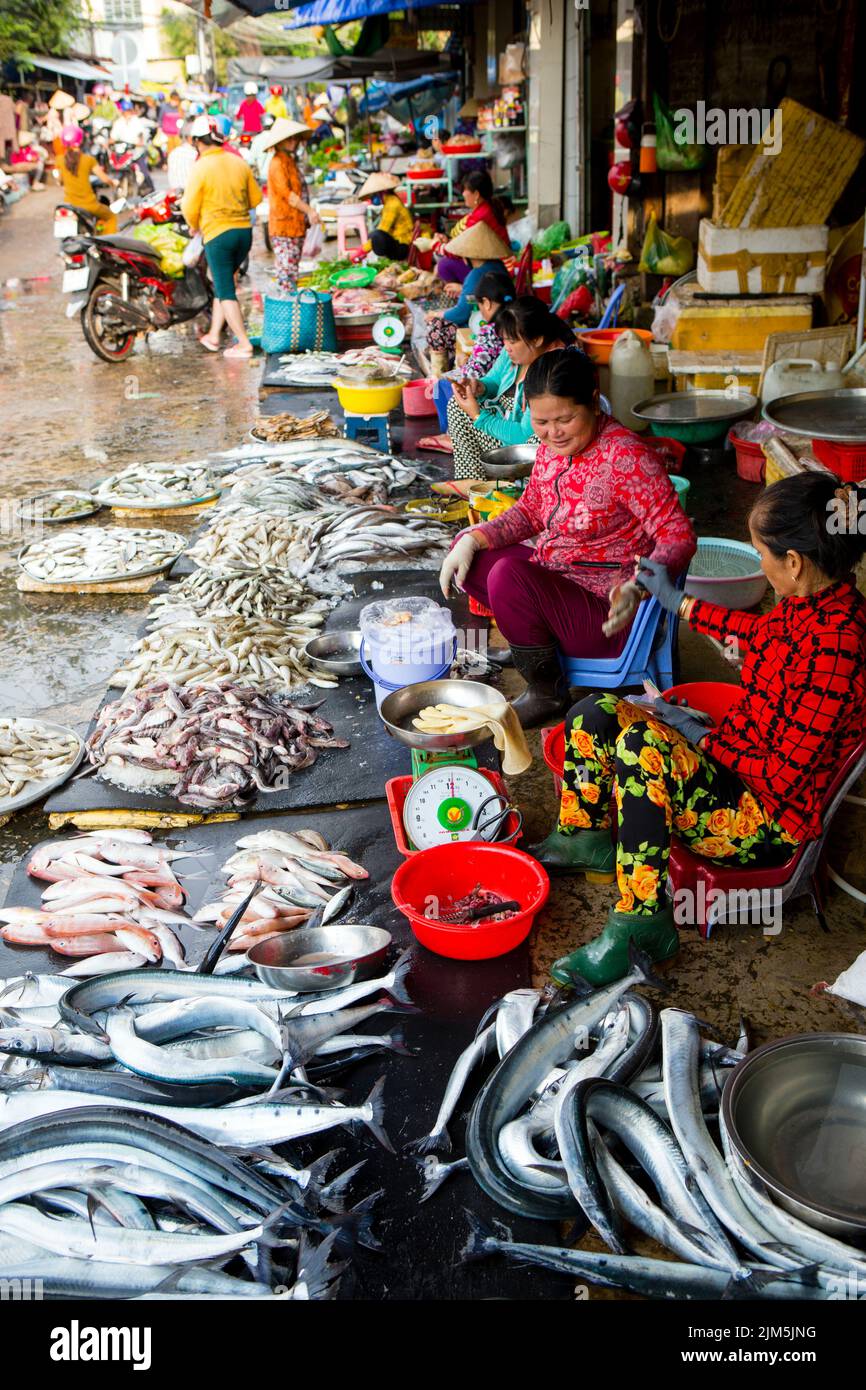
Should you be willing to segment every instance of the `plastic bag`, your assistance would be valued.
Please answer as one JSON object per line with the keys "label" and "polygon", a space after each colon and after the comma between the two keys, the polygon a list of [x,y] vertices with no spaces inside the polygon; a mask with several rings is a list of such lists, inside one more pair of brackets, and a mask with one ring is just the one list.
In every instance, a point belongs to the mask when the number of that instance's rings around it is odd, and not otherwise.
{"label": "plastic bag", "polygon": [[160,268],[169,276],[175,278],[182,277],[184,270],[183,254],[188,244],[187,239],[170,227],[165,225],[156,226],[150,223],[143,223],[136,228],[133,234],[134,238],[144,241],[152,247],[160,256]]}
{"label": "plastic bag", "polygon": [[187,245],[182,254],[182,262],[185,267],[194,267],[198,262],[202,254],[204,245],[201,233],[197,232],[190,240]]}
{"label": "plastic bag", "polygon": [[657,225],[655,213],[651,213],[648,222],[640,261],[638,269],[642,272],[677,277],[685,274],[693,268],[695,255],[693,243],[687,237],[672,237]]}
{"label": "plastic bag", "polygon": [[658,170],[669,172],[699,170],[706,162],[708,150],[706,145],[686,143],[684,124],[676,120],[673,111],[661,97],[654,93],[653,102],[656,130],[656,157]]}
{"label": "plastic bag", "polygon": [[320,255],[324,246],[324,235],[321,223],[317,221],[308,228],[304,241],[302,251],[302,257],[308,259],[314,258]]}
{"label": "plastic bag", "polygon": [[568,223],[564,221],[557,221],[542,231],[533,239],[533,252],[536,260],[548,256],[570,238],[570,229]]}
{"label": "plastic bag", "polygon": [[537,235],[537,221],[533,213],[527,213],[522,217],[508,224],[507,231],[512,245],[516,244],[521,249]]}

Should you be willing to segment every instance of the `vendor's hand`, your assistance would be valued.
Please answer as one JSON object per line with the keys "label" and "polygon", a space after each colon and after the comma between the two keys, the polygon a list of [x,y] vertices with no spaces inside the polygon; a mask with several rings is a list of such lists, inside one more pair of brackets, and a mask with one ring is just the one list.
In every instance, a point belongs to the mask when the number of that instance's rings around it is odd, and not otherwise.
{"label": "vendor's hand", "polygon": [[679,706],[666,700],[662,697],[657,697],[653,703],[653,708],[662,722],[681,733],[693,746],[699,747],[704,737],[708,734],[709,730],[707,726]]}
{"label": "vendor's hand", "polygon": [[458,282],[446,282],[443,288],[445,294],[447,294],[450,298],[459,299],[462,292],[462,285]]}
{"label": "vendor's hand", "polygon": [[442,318],[442,310],[431,310],[426,313],[425,318],[427,322],[432,321]]}
{"label": "vendor's hand", "polygon": [[320,220],[319,213],[314,208],[310,208],[308,214],[308,220],[311,226],[319,224]]}
{"label": "vendor's hand", "polygon": [[671,613],[677,613],[684,594],[672,583],[665,565],[648,557],[638,557],[635,573],[636,581],[657,599],[662,608]]}
{"label": "vendor's hand", "polygon": [[447,600],[451,595],[452,586],[457,593],[462,593],[465,580],[476,554],[480,548],[479,542],[470,529],[459,536],[444,560],[439,575],[440,589]]}

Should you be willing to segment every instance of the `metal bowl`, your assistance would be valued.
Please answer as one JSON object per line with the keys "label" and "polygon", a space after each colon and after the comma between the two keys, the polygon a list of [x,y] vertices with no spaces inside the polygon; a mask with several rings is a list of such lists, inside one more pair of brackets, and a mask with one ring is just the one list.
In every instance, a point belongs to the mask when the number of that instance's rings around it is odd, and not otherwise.
{"label": "metal bowl", "polygon": [[304,647],[304,655],[315,668],[339,675],[352,675],[361,673],[360,652],[362,636],[359,630],[337,630],[325,633],[309,640]]}
{"label": "metal bowl", "polygon": [[726,390],[700,389],[691,391],[662,393],[641,401],[631,409],[636,417],[647,421],[653,434],[672,437],[686,444],[705,445],[722,438],[730,426],[752,414],[760,404],[756,397],[744,391],[728,394]]}
{"label": "metal bowl", "polygon": [[866,1036],[829,1033],[797,1035],[760,1047],[738,1066],[726,1084],[722,1101],[722,1120],[734,1153],[751,1180],[760,1179],[771,1198],[803,1221],[845,1240],[866,1241]]}
{"label": "metal bowl", "polygon": [[44,499],[73,497],[80,500],[82,505],[79,511],[63,517],[38,516],[37,521],[47,525],[58,525],[87,518],[96,514],[102,509],[103,505],[92,493],[75,489],[57,488],[37,493],[16,503],[16,517],[25,522],[33,521],[33,504],[37,504]]}
{"label": "metal bowl", "polygon": [[774,399],[763,408],[763,417],[785,432],[843,443],[861,443],[866,437],[866,388],[840,388],[832,390],[799,393]]}
{"label": "metal bowl", "polygon": [[446,750],[476,746],[492,736],[486,726],[475,731],[436,735],[423,732],[413,727],[412,720],[427,706],[445,703],[469,709],[490,705],[502,711],[503,717],[508,706],[502,694],[491,686],[471,680],[439,680],[412,684],[391,693],[382,702],[380,716],[390,735],[407,746],[424,750]]}
{"label": "metal bowl", "polygon": [[529,476],[535,461],[536,446],[528,445],[515,445],[494,450],[481,456],[481,466],[487,478],[493,480],[513,481]]}
{"label": "metal bowl", "polygon": [[391,933],[378,927],[351,924],[343,926],[333,925],[305,930],[301,929],[279,934],[255,945],[247,952],[247,959],[262,982],[274,988],[295,990],[302,993],[334,990],[373,977],[382,963],[392,940]]}

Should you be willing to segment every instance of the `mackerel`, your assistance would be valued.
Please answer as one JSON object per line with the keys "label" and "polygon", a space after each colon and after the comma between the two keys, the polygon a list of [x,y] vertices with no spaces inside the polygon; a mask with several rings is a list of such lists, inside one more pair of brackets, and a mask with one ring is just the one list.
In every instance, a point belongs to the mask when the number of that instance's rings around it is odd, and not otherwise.
{"label": "mackerel", "polygon": [[92,1015],[112,1008],[121,1003],[144,1004],[215,995],[254,1002],[259,1000],[277,1002],[294,998],[296,992],[272,989],[253,978],[218,977],[161,969],[153,972],[121,972],[111,976],[84,981],[71,986],[65,980],[66,990],[59,1002],[61,1015],[70,1023],[84,1031],[102,1035],[102,1031],[94,1021]]}
{"label": "mackerel", "polygon": [[446,1153],[451,1151],[451,1141],[447,1127],[468,1078],[474,1067],[496,1047],[496,1028],[493,1022],[469,1044],[459,1056],[449,1077],[440,1107],[430,1132],[406,1146],[423,1155],[438,1149]]}

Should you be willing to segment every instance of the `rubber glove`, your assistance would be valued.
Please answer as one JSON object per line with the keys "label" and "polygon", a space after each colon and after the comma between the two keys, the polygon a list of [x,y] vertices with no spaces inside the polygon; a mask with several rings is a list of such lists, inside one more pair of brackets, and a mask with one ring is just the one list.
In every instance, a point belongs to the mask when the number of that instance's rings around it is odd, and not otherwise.
{"label": "rubber glove", "polygon": [[665,564],[647,557],[640,557],[635,577],[638,583],[657,599],[663,609],[676,614],[684,596],[683,592],[677,588],[670,578]]}
{"label": "rubber glove", "polygon": [[701,741],[710,731],[709,727],[678,706],[666,700],[662,697],[657,697],[653,703],[653,707],[662,722],[679,732],[694,746],[700,746]]}
{"label": "rubber glove", "polygon": [[457,592],[462,593],[465,580],[476,554],[481,547],[472,530],[467,530],[458,537],[443,562],[439,577],[441,591],[446,599],[450,598],[452,585]]}

